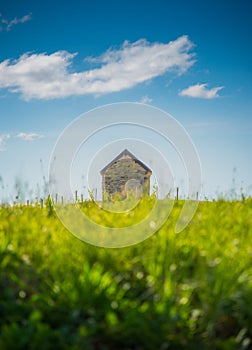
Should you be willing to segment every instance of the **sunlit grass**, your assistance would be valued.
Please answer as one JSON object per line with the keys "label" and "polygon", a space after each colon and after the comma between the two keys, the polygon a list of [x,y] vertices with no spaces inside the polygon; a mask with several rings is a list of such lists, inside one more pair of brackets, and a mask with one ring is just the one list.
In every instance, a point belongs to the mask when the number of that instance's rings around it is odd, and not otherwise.
{"label": "sunlit grass", "polygon": [[[41,209],[39,205],[4,207],[0,208],[0,349],[198,349],[250,349],[252,338],[252,200],[201,202],[192,221],[183,232],[176,234],[174,228],[184,201],[175,202],[173,210],[165,225],[154,235],[140,244],[121,249],[108,249],[91,246],[77,239],[64,228],[50,206]],[[147,200],[135,209],[135,214],[118,221],[121,214],[103,212],[95,203],[85,202],[82,209],[98,221],[113,223],[118,227],[123,223],[131,224],[145,216],[152,203]]]}

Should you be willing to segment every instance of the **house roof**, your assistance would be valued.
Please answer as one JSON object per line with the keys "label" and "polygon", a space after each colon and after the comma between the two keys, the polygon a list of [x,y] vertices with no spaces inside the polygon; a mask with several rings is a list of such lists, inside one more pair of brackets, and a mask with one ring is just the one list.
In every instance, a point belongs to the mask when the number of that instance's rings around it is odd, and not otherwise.
{"label": "house roof", "polygon": [[103,175],[109,167],[113,164],[118,160],[124,156],[128,156],[133,160],[136,162],[146,170],[146,172],[150,172],[152,175],[152,172],[150,168],[149,168],[142,162],[138,159],[130,152],[126,149],[123,151],[116,157],[107,165],[100,171],[101,175]]}

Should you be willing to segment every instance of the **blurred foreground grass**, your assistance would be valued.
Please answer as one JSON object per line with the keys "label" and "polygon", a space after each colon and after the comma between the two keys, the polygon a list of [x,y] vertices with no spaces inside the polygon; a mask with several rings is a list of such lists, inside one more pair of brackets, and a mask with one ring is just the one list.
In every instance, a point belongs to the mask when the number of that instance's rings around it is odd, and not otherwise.
{"label": "blurred foreground grass", "polygon": [[[143,243],[123,249],[108,249],[91,246],[77,239],[64,228],[50,207],[46,208],[20,206],[0,208],[0,349],[113,349],[252,349],[252,199],[242,201],[231,201],[202,202],[189,226],[179,234],[174,234],[174,227],[184,202],[176,202],[171,215],[161,230]],[[86,202],[87,208],[83,208],[95,217],[98,208],[90,202]],[[118,220],[118,214],[114,214],[114,220]]]}

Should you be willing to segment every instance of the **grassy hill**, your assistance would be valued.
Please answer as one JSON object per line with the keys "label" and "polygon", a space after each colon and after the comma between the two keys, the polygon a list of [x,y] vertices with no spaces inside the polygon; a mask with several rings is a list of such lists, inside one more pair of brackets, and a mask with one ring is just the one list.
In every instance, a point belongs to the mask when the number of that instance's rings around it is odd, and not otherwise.
{"label": "grassy hill", "polygon": [[[95,247],[81,241],[68,232],[61,223],[50,206],[45,208],[24,206],[4,207],[0,208],[0,349],[88,349],[224,349],[252,349],[252,199],[242,201],[221,201],[200,203],[196,214],[187,228],[179,233],[174,233],[174,225],[184,202],[176,202],[171,215],[163,227],[149,239],[137,245],[121,249],[108,249]],[[88,211],[95,213],[97,209],[88,203]],[[119,219],[115,213],[114,221]]]}

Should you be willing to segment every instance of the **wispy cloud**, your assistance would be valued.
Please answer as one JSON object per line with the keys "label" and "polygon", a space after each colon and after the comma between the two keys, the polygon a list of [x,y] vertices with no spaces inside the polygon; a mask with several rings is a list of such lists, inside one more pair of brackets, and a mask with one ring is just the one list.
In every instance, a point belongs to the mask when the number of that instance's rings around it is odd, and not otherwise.
{"label": "wispy cloud", "polygon": [[0,30],[3,30],[10,31],[12,27],[18,24],[24,23],[30,21],[32,18],[32,14],[30,13],[20,18],[15,17],[14,19],[10,20],[5,19],[2,15],[1,13],[0,16],[0,21],[1,23]]}
{"label": "wispy cloud", "polygon": [[15,136],[25,141],[36,141],[34,140],[39,139],[43,137],[44,137],[44,135],[36,133],[29,133],[21,132]]}
{"label": "wispy cloud", "polygon": [[186,96],[194,98],[211,99],[217,98],[220,97],[218,93],[222,88],[223,90],[223,86],[215,87],[210,89],[206,87],[209,85],[205,83],[203,84],[198,84],[190,86],[187,88],[179,92],[179,95],[182,96]]}
{"label": "wispy cloud", "polygon": [[139,103],[146,104],[150,104],[153,100],[153,99],[147,96],[143,96],[140,100]]}
{"label": "wispy cloud", "polygon": [[130,88],[164,74],[170,71],[176,71],[178,75],[186,72],[195,62],[194,55],[191,51],[194,45],[187,36],[183,36],[166,44],[162,43],[151,43],[143,39],[137,41],[133,43],[126,42],[118,49],[109,49],[102,56],[91,58],[86,58],[86,60],[96,62],[98,68],[77,72],[73,72],[73,67],[69,68],[71,66],[76,53],[70,53],[66,51],[60,51],[50,54],[43,53],[37,54],[25,54],[15,61],[7,60],[0,63],[0,88],[7,88],[9,91],[21,93],[22,98],[26,100],[35,99],[48,99],[63,98],[74,95],[82,95],[89,94],[98,95],[115,92]]}
{"label": "wispy cloud", "polygon": [[10,138],[10,134],[0,134],[0,152],[6,151],[6,140]]}

